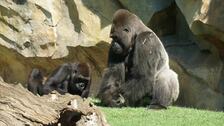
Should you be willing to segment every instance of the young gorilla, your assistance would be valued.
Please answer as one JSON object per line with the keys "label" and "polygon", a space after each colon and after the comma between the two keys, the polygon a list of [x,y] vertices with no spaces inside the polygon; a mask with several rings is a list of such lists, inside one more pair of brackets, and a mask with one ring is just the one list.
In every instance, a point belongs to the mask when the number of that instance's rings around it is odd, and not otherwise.
{"label": "young gorilla", "polygon": [[88,97],[90,88],[91,81],[90,74],[90,68],[88,64],[82,63],[65,63],[58,67],[49,77],[44,85],[43,89],[43,93],[46,94],[47,94],[53,91],[54,90],[58,91],[60,94],[71,93],[69,94],[79,95],[83,97]]}
{"label": "young gorilla", "polygon": [[43,77],[41,71],[38,69],[33,69],[29,76],[28,81],[28,90],[32,92],[32,93],[36,95],[39,94],[39,95],[48,94],[54,90],[58,91],[60,94],[71,93],[69,94],[79,95],[83,97],[88,97],[91,84],[90,69],[89,65],[85,63],[75,63],[69,64],[71,63],[67,63],[63,64],[53,71],[53,72],[46,81],[45,85],[44,83],[43,85]]}
{"label": "young gorilla", "polygon": [[42,89],[43,87],[43,76],[40,70],[36,68],[34,68],[29,75],[29,78],[27,84],[28,82],[28,86],[27,87],[29,91],[36,95],[39,94],[39,95],[43,95]]}
{"label": "young gorilla", "polygon": [[71,84],[68,85],[68,92],[72,94],[76,94],[81,96],[84,97],[88,97],[91,84],[91,73],[90,66],[88,64],[84,63],[80,63],[72,65],[72,69],[73,69],[71,80]]}
{"label": "young gorilla", "polygon": [[[113,92],[110,97],[106,100],[106,98],[101,98],[102,102],[115,101],[121,99],[121,96],[116,94],[122,94],[122,98],[123,96],[126,102],[122,105],[134,106],[136,102],[140,100],[146,95],[151,95],[152,99],[150,103],[150,107],[155,108],[165,108],[175,101],[179,94],[179,84],[177,74],[169,68],[169,59],[164,47],[159,39],[153,31],[144,25],[142,21],[135,15],[126,10],[121,9],[116,12],[113,17],[113,21],[110,36],[112,39],[111,47],[109,51],[108,69],[117,68],[115,67],[126,70],[116,70],[119,71],[125,71],[125,82],[121,84],[120,88],[112,89],[100,90],[99,95],[103,96],[109,92]],[[111,75],[103,76],[103,80],[101,84],[103,87],[109,83],[113,84],[117,79],[121,82],[120,78],[114,79],[117,77],[115,73],[111,73]],[[120,67],[121,62],[125,64],[125,68]],[[119,101],[117,106],[121,106]]]}

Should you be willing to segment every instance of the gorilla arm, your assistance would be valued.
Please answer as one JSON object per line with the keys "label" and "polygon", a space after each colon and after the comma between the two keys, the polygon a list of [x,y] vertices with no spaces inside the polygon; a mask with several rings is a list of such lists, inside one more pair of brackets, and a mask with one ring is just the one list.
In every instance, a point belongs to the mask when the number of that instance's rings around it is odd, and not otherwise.
{"label": "gorilla arm", "polygon": [[47,80],[43,88],[44,95],[45,94],[47,94],[54,90],[56,90],[60,93],[62,94],[67,92],[67,88],[69,77],[70,79],[71,69],[71,65],[67,63],[64,64],[60,66],[56,69],[53,72]]}
{"label": "gorilla arm", "polygon": [[138,100],[145,96],[147,94],[151,95],[152,93],[152,88],[155,83],[156,79],[156,74],[159,68],[164,60],[162,58],[164,57],[161,50],[163,47],[160,41],[153,32],[145,32],[141,33],[136,37],[133,57],[128,57],[132,59],[133,65],[128,74],[130,74],[128,78],[128,79],[124,85],[122,85],[121,89],[125,98],[127,102],[126,104],[128,105],[132,105]]}
{"label": "gorilla arm", "polygon": [[124,102],[120,95],[120,88],[123,83],[124,85],[125,77],[125,68],[124,63],[117,63],[119,64],[114,64],[108,68],[107,67],[104,71],[103,77],[101,81],[101,84],[100,89],[98,93],[97,97],[101,99],[101,101],[104,105],[111,106],[121,106]]}
{"label": "gorilla arm", "polygon": [[82,98],[86,98],[90,95],[89,94],[91,83],[91,77],[89,77],[87,79],[88,81],[87,85],[83,91],[81,95]]}

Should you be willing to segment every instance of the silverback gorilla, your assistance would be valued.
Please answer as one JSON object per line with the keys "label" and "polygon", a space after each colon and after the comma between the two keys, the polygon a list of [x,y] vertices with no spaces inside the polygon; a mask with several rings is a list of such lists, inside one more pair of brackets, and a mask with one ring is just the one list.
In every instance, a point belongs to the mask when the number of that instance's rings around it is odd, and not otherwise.
{"label": "silverback gorilla", "polygon": [[[32,72],[31,73],[30,78],[29,76],[30,83],[28,83],[28,87],[32,87],[34,90],[38,85],[38,87],[42,87],[41,90],[42,94],[38,93],[40,95],[44,94],[48,94],[55,90],[61,94],[70,93],[70,94],[79,95],[83,97],[88,97],[91,83],[90,70],[90,68],[88,64],[84,63],[65,63],[61,65],[52,72],[44,84],[40,80],[39,78],[31,79],[34,78]],[[31,90],[29,90],[35,94],[38,94],[36,93],[35,93]],[[33,72],[35,70],[34,68]]]}
{"label": "silverback gorilla", "polygon": [[114,13],[110,36],[112,39],[111,46],[109,52],[108,63],[108,67],[103,76],[101,83],[101,87],[97,96],[101,99],[102,103],[108,106],[136,106],[137,102],[142,99],[148,94],[151,98],[149,108],[166,108],[174,102],[178,98],[179,92],[179,86],[178,77],[176,73],[169,68],[169,60],[168,55],[165,49],[160,40],[153,31],[143,24],[143,23],[137,16],[126,10],[120,9]]}

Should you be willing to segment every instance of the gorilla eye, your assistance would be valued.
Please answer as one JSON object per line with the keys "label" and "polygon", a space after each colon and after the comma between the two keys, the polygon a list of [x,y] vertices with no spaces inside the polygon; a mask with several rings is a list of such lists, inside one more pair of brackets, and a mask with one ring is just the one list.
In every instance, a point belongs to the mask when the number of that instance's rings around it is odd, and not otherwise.
{"label": "gorilla eye", "polygon": [[129,31],[129,29],[125,28],[124,27],[124,31],[128,33]]}

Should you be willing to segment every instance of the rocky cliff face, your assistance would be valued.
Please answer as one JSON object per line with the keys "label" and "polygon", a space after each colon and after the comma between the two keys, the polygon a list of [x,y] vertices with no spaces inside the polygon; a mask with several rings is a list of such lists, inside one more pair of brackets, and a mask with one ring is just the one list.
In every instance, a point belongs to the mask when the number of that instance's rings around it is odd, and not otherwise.
{"label": "rocky cliff face", "polygon": [[156,32],[163,42],[170,56],[170,66],[179,74],[180,84],[180,96],[177,103],[179,105],[210,109],[222,110],[224,106],[224,71],[223,67],[224,49],[224,2],[220,0],[143,0],[139,1],[127,0],[66,0],[0,0],[0,7],[0,75],[8,82],[20,82],[26,85],[26,79],[30,70],[34,67],[42,68],[46,75],[51,72],[54,68],[62,63],[78,61],[85,62],[89,62],[93,71],[93,85],[91,88],[91,94],[95,95],[98,90],[102,70],[106,67],[107,55],[110,40],[109,34],[112,16],[115,11],[120,8],[125,8],[137,14],[143,21],[148,26]]}

